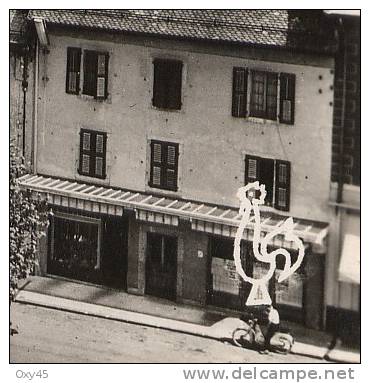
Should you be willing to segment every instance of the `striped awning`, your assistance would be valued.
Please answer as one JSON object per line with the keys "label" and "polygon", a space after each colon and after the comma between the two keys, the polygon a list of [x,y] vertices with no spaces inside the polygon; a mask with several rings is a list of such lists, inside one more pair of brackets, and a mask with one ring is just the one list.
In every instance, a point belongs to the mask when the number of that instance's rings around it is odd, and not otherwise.
{"label": "striped awning", "polygon": [[[122,215],[125,209],[135,210],[137,220],[153,222],[177,226],[179,218],[191,221],[192,230],[202,231],[225,236],[234,237],[241,218],[237,208],[218,206],[205,203],[177,199],[127,190],[87,184],[80,182],[60,179],[38,175],[25,175],[19,179],[20,186],[45,196],[50,204],[100,213],[114,215]],[[299,218],[294,218],[294,233],[306,242],[321,245],[328,232],[328,223],[304,220]],[[287,217],[269,212],[261,212],[261,231],[265,233],[270,232],[284,222]],[[253,220],[246,229],[245,239],[250,239],[253,231]]]}

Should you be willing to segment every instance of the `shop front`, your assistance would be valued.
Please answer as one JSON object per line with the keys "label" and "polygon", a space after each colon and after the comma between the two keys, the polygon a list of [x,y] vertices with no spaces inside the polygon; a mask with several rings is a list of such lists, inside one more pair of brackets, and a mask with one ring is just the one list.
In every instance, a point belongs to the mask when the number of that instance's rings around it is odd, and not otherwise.
{"label": "shop front", "polygon": [[49,241],[47,260],[47,273],[72,279],[99,284],[121,289],[126,289],[127,260],[127,220],[123,217],[115,217],[104,215],[100,215],[68,209],[54,208],[50,220],[49,233],[48,237]]}

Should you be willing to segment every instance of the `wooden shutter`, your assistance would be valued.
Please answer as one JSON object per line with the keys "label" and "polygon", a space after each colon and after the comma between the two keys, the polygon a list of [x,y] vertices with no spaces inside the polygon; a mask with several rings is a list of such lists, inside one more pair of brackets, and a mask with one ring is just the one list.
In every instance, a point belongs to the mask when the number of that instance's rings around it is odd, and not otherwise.
{"label": "wooden shutter", "polygon": [[177,183],[178,151],[178,145],[174,144],[168,144],[170,143],[166,144],[166,172],[165,187],[171,190],[177,190]]}
{"label": "wooden shutter", "polygon": [[105,178],[106,174],[106,133],[101,133],[89,130],[81,130],[80,135],[80,160],[79,173],[81,174],[99,178]]}
{"label": "wooden shutter", "polygon": [[167,75],[165,61],[161,60],[156,60],[153,62],[154,66],[154,70],[153,93],[153,106],[160,108],[166,108],[166,93]]}
{"label": "wooden shutter", "polygon": [[157,187],[170,190],[177,190],[178,159],[178,145],[166,142],[152,141],[151,144],[151,167],[150,186]]}
{"label": "wooden shutter", "polygon": [[275,165],[275,208],[281,210],[285,211],[289,211],[290,203],[290,189],[291,169],[290,162],[286,161],[276,160]]}
{"label": "wooden shutter", "polygon": [[259,178],[259,162],[260,158],[259,157],[251,156],[246,156],[246,161],[245,182],[246,184],[257,181]]}
{"label": "wooden shutter", "polygon": [[247,113],[247,93],[248,71],[246,68],[242,68],[234,67],[233,70],[233,78],[232,101],[232,117],[246,117]]}
{"label": "wooden shutter", "polygon": [[79,171],[81,174],[88,175],[90,174],[91,163],[92,158],[91,153],[92,155],[91,148],[91,140],[92,142],[91,132],[86,131],[82,130],[80,133],[80,162]]}
{"label": "wooden shutter", "polygon": [[182,62],[178,61],[172,61],[172,60],[167,63],[168,72],[167,81],[167,108],[177,110],[181,110],[181,103],[182,81]]}
{"label": "wooden shutter", "polygon": [[108,72],[108,65],[109,55],[105,53],[98,53],[97,56],[97,69],[96,82],[97,80],[96,89],[96,98],[101,99],[105,99],[107,98],[107,94]]}
{"label": "wooden shutter", "polygon": [[81,49],[68,47],[67,50],[67,58],[66,81],[66,93],[73,94],[79,94],[80,88],[80,76],[81,54]]}
{"label": "wooden shutter", "polygon": [[154,67],[153,96],[153,106],[166,109],[181,109],[182,78],[182,62],[173,60],[167,60],[157,59],[153,61]]}
{"label": "wooden shutter", "polygon": [[294,124],[295,110],[295,74],[280,73],[280,115],[279,122],[287,124]]}
{"label": "wooden shutter", "polygon": [[151,144],[151,182],[152,186],[161,186],[162,182],[162,144],[159,142],[152,141]]}
{"label": "wooden shutter", "polygon": [[96,96],[97,76],[97,57],[95,52],[87,50],[84,51],[83,70],[84,70],[83,77],[83,94],[92,96]]}

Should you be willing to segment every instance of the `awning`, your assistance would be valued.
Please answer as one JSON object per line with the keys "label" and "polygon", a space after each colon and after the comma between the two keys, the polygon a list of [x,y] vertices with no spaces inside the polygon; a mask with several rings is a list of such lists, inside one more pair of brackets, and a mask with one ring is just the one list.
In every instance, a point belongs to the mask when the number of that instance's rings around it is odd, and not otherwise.
{"label": "awning", "polygon": [[[122,215],[124,209],[135,210],[137,219],[151,222],[155,222],[178,226],[178,218],[190,221],[193,230],[234,237],[241,218],[237,208],[220,206],[180,199],[176,199],[127,190],[87,184],[80,182],[59,179],[38,175],[26,175],[18,179],[20,185],[25,188],[44,195],[50,204],[100,213],[115,215]],[[320,222],[294,218],[294,233],[306,242],[322,245],[328,231],[328,224]],[[265,233],[273,231],[276,227],[283,223],[287,217],[269,212],[261,212],[261,231]],[[253,221],[247,226],[246,239],[251,238],[253,227]],[[285,245],[283,237],[278,236],[275,240],[281,245]]]}
{"label": "awning", "polygon": [[356,235],[350,234],[345,234],[341,257],[339,268],[339,272],[338,281],[355,284],[360,284],[360,237]]}

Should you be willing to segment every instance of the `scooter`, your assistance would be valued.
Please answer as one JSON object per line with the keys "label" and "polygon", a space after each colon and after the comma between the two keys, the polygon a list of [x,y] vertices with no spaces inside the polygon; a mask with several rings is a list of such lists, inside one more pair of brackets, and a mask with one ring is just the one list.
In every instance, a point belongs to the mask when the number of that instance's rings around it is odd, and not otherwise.
{"label": "scooter", "polygon": [[[246,320],[243,325],[234,329],[232,333],[232,340],[233,344],[239,347],[256,349],[259,350],[263,349],[265,346],[265,338],[259,325],[258,320],[254,318]],[[269,350],[275,352],[279,353],[286,354],[290,352],[293,346],[294,342],[294,338],[287,329],[281,329],[274,334],[271,338],[268,346]]]}

